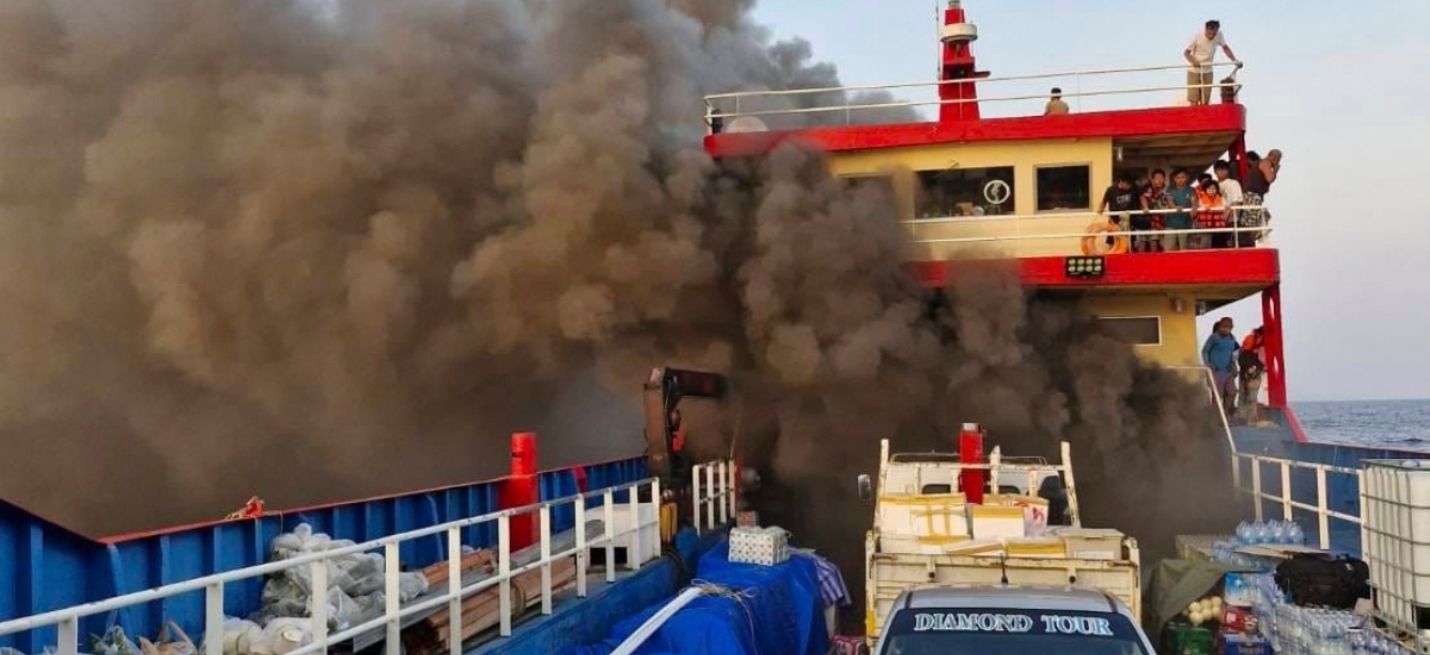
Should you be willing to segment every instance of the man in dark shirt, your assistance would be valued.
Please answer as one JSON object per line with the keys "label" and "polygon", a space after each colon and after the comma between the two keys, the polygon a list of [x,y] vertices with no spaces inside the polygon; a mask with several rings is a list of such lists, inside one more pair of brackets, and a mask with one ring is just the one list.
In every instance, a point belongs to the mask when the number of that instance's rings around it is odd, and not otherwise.
{"label": "man in dark shirt", "polygon": [[1130,221],[1124,219],[1133,211],[1140,207],[1138,195],[1132,184],[1131,177],[1124,173],[1119,173],[1116,178],[1115,184],[1107,188],[1098,209],[1099,214],[1105,214],[1111,211],[1110,222],[1116,226],[1118,231],[1123,231]]}

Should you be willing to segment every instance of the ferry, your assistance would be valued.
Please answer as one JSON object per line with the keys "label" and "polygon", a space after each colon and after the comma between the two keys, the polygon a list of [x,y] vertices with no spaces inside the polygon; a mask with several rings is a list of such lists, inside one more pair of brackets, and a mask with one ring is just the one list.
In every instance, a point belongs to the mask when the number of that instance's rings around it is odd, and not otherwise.
{"label": "ferry", "polygon": [[[942,11],[939,79],[927,83],[835,88],[735,91],[707,96],[705,149],[715,158],[758,157],[789,141],[826,152],[830,172],[853,185],[875,185],[889,193],[911,245],[911,268],[931,291],[957,274],[956,260],[1008,260],[1030,292],[1070,298],[1131,344],[1137,354],[1208,386],[1208,410],[1222,416],[1232,478],[1246,500],[1247,520],[1296,522],[1312,548],[1364,558],[1375,586],[1374,629],[1403,647],[1430,653],[1430,563],[1409,527],[1430,516],[1430,485],[1418,478],[1419,454],[1316,442],[1305,433],[1289,403],[1279,260],[1273,224],[1243,218],[1275,207],[1229,208],[1227,224],[1137,232],[1133,218],[1173,211],[1099,212],[1102,193],[1119,178],[1144,179],[1155,169],[1205,171],[1221,159],[1244,181],[1252,170],[1247,123],[1256,87],[1237,76],[1241,62],[1217,63],[1206,105],[1172,101],[1186,93],[1185,63],[1003,76],[980,70],[973,50],[980,33],[958,0]],[[534,435],[513,435],[511,475],[495,480],[321,506],[256,511],[220,521],[108,538],[80,534],[0,499],[0,646],[28,654],[127,653],[123,644],[173,629],[164,645],[214,655],[245,653],[242,639],[264,639],[266,655],[376,649],[462,653],[640,652],[610,631],[635,617],[678,617],[684,605],[718,596],[741,607],[780,610],[732,586],[680,591],[712,558],[731,557],[726,532],[744,512],[739,498],[755,478],[734,460],[687,462],[673,445],[680,403],[719,402],[724,391],[720,376],[658,367],[644,384],[648,449],[626,459],[541,471]],[[1228,421],[1202,359],[1197,317],[1253,296],[1261,300],[1266,374],[1259,423]],[[300,569],[306,589],[333,589],[339,557],[374,566],[373,589],[385,592],[363,621],[339,623],[329,602],[311,602],[306,616],[272,634],[232,633],[233,623],[258,611],[265,602],[265,582]],[[1058,89],[1071,110],[1043,115],[1043,95],[1014,90],[1031,82]],[[859,102],[869,92],[916,93],[922,88],[935,100]],[[880,122],[890,111],[928,108],[932,121]],[[1149,237],[1203,245],[1180,251],[1141,247]],[[303,544],[285,560],[272,557],[279,537]],[[406,593],[411,574],[424,576],[422,593]],[[1277,651],[1297,652],[1288,636]],[[335,541],[314,548],[316,534]],[[711,577],[730,571],[709,563]]]}

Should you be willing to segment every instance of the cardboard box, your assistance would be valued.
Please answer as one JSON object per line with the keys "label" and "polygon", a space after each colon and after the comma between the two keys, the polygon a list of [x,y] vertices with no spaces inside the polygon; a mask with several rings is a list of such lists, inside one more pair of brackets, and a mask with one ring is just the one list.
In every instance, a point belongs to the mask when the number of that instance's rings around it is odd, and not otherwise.
{"label": "cardboard box", "polygon": [[1228,632],[1241,633],[1248,633],[1255,632],[1257,628],[1257,618],[1248,608],[1225,605],[1220,620],[1223,630]]}
{"label": "cardboard box", "polygon": [[1023,509],[1025,522],[1024,531],[1026,536],[1040,536],[1048,529],[1048,500],[1039,497],[1008,494],[987,494],[984,499],[983,505],[1014,507],[1019,507]]}
{"label": "cardboard box", "polygon": [[1267,639],[1259,635],[1246,634],[1238,632],[1221,631],[1218,636],[1217,648],[1219,655],[1272,655],[1272,650]]}

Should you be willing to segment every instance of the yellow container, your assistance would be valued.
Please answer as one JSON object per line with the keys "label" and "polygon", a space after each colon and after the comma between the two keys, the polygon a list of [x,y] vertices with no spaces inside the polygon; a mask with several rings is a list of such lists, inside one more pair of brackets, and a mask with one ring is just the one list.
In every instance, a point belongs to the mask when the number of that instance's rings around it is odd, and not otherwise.
{"label": "yellow container", "polygon": [[1063,539],[1056,538],[1025,538],[1023,539],[1009,539],[1006,543],[1006,550],[1009,557],[1038,558],[1065,558],[1067,553]]}

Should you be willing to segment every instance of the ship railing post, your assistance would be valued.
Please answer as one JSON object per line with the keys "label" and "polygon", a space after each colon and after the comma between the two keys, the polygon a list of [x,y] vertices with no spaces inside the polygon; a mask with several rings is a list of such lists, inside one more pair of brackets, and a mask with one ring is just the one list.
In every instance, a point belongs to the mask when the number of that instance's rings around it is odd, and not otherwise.
{"label": "ship railing post", "polygon": [[719,518],[722,525],[728,523],[729,519],[728,504],[727,502],[730,492],[727,473],[728,463],[722,459],[719,464],[718,475],[720,482],[721,490],[720,497],[717,501],[719,505]]}
{"label": "ship railing post", "polygon": [[612,488],[607,487],[603,493],[603,512],[604,524],[603,535],[605,543],[605,576],[607,582],[615,582],[615,541],[614,494]]}
{"label": "ship railing post", "polygon": [[205,587],[205,630],[204,649],[205,655],[223,655],[223,640],[221,636],[225,634],[224,629],[224,609],[223,604],[224,586],[221,581],[210,584]]}
{"label": "ship railing post", "polygon": [[1254,503],[1254,515],[1257,522],[1263,521],[1263,503],[1261,477],[1261,465],[1260,458],[1256,456],[1251,456],[1252,470],[1252,491]]}
{"label": "ship railing post", "polygon": [[575,526],[574,524],[576,547],[576,593],[578,598],[583,598],[587,596],[587,586],[588,548],[585,522],[586,500],[585,496],[579,496],[575,503]]}
{"label": "ship railing post", "polygon": [[628,504],[630,516],[630,521],[628,553],[628,564],[630,571],[638,570],[641,565],[641,523],[639,497],[639,485],[634,483],[628,486]]}
{"label": "ship railing post", "polygon": [[692,516],[694,524],[694,529],[697,534],[702,533],[701,490],[702,466],[698,465],[693,468],[692,483]]}
{"label": "ship railing post", "polygon": [[706,525],[712,528],[716,527],[715,516],[715,500],[714,496],[715,486],[715,469],[713,465],[707,465],[705,469],[707,494],[711,497],[707,499],[705,507],[706,514],[705,521]]}
{"label": "ship railing post", "polygon": [[310,627],[313,643],[318,644],[317,653],[326,653],[328,649],[328,626],[327,575],[328,571],[326,558],[321,558],[310,563],[310,595],[309,599]]}
{"label": "ship railing post", "polygon": [[[56,626],[58,631],[57,640],[57,651],[59,655],[78,655],[79,645],[78,617],[72,617],[59,622]],[[222,646],[222,637],[215,639],[209,639],[209,641],[217,641]],[[220,628],[218,635],[223,635],[222,629]]]}
{"label": "ship railing post", "polygon": [[498,537],[499,547],[498,551],[499,559],[498,566],[499,588],[499,633],[503,638],[511,635],[512,624],[511,589],[511,567],[510,518],[509,514],[503,513],[498,518]]}
{"label": "ship railing post", "polygon": [[1367,543],[1368,532],[1367,525],[1367,498],[1364,483],[1364,469],[1357,469],[1355,472],[1359,505],[1360,546],[1361,548],[1360,557],[1365,558],[1368,544]]}
{"label": "ship railing post", "polygon": [[1285,460],[1280,461],[1281,498],[1283,509],[1283,520],[1287,521],[1291,521],[1293,517],[1292,495],[1291,490],[1290,463]]}
{"label": "ship railing post", "polygon": [[727,499],[730,515],[733,519],[738,517],[737,494],[737,466],[734,460],[730,460],[727,472],[727,482],[729,493]]}
{"label": "ship railing post", "polygon": [[541,614],[546,615],[552,614],[552,602],[551,527],[550,506],[544,503],[539,509],[539,521],[541,544],[540,550],[542,563],[541,570]]}
{"label": "ship railing post", "polygon": [[385,629],[385,655],[401,655],[401,644],[400,633],[401,627],[400,604],[400,542],[392,541],[385,544],[384,551],[385,605],[384,609]]}
{"label": "ship railing post", "polygon": [[1232,473],[1234,488],[1239,492],[1243,491],[1241,477],[1241,471],[1240,464],[1242,457],[1239,453],[1233,452],[1231,460],[1232,464]]}
{"label": "ship railing post", "polygon": [[1320,534],[1319,547],[1327,551],[1330,547],[1329,518],[1327,480],[1327,471],[1325,465],[1316,465],[1317,486],[1318,526]]}
{"label": "ship railing post", "polygon": [[[651,486],[653,518],[653,529],[657,542],[661,542],[663,537],[662,530],[662,501],[660,481],[658,477],[651,480]],[[672,541],[674,533],[674,526],[672,526]]]}
{"label": "ship railing post", "polygon": [[448,605],[449,625],[449,655],[463,655],[462,642],[463,629],[462,612],[463,601],[461,593],[462,585],[462,560],[461,528],[454,526],[447,530],[448,560],[448,589],[449,601]]}

